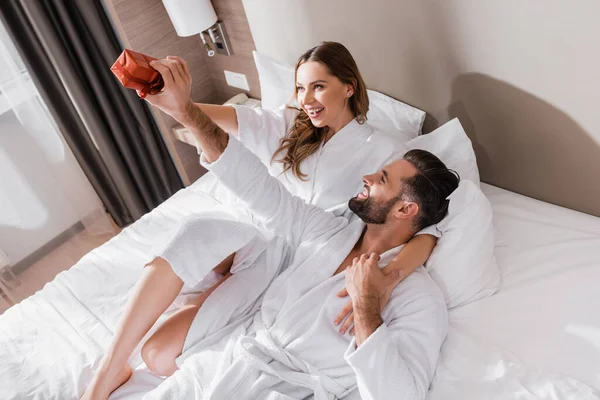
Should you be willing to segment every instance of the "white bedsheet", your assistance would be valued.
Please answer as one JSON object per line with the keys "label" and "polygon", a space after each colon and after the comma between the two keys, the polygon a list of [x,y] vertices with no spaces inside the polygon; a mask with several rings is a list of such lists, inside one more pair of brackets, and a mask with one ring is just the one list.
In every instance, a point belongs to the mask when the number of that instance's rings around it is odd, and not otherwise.
{"label": "white bedsheet", "polygon": [[[157,244],[162,243],[182,219],[202,210],[215,201],[201,194],[198,189],[202,184],[202,179],[188,189],[182,190],[99,248],[86,255],[68,271],[62,272],[39,292],[6,311],[0,318],[0,399],[75,399],[82,392],[101,356],[101,349],[106,348],[130,292],[151,252]],[[135,352],[131,362],[134,367],[142,362],[139,352]],[[155,385],[161,380],[151,380]]]}
{"label": "white bedsheet", "polygon": [[496,295],[450,311],[450,331],[444,347],[430,396],[432,400],[455,399],[599,399],[600,393],[600,219],[528,198],[482,183],[483,190],[493,204],[496,226],[500,238],[496,251],[503,278],[501,289]]}
{"label": "white bedsheet", "polygon": [[[445,344],[430,395],[430,399],[600,399],[600,266],[600,219],[537,201],[484,184],[484,191],[491,200],[502,245],[497,248],[497,256],[503,272],[502,289],[494,296],[454,310],[450,314],[451,329]],[[76,266],[61,274],[41,291],[0,316],[0,399],[58,399],[77,398],[101,355],[100,349],[107,346],[124,304],[152,247],[162,241],[181,219],[201,210],[210,200],[198,193],[203,180],[183,190],[100,248],[85,256]],[[140,368],[128,383],[110,397],[114,400],[136,400],[163,380]],[[132,357],[132,366],[140,365],[139,353]]]}

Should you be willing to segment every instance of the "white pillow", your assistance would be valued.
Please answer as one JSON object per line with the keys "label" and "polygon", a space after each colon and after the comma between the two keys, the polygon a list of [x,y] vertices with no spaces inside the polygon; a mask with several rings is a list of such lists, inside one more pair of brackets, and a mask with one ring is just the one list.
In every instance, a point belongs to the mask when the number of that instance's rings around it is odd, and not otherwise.
{"label": "white pillow", "polygon": [[499,289],[501,279],[500,270],[494,254],[495,242],[495,232],[492,220],[493,214],[491,205],[479,187],[469,180],[462,180],[457,188],[450,196],[449,213],[437,226],[438,230],[443,232],[425,266],[430,275],[442,290],[448,308],[453,308],[492,295]]}
{"label": "white pillow", "polygon": [[476,157],[471,142],[457,118],[455,118],[429,134],[422,135],[405,143],[405,147],[409,149],[421,149],[426,150],[434,154],[444,162],[448,168],[455,170],[460,176],[462,180],[470,180],[479,187],[480,185],[480,178],[476,161]]}
{"label": "white pillow", "polygon": [[295,80],[294,73],[294,68],[288,64],[280,62],[263,54],[253,51],[254,58],[258,72],[261,91],[261,97],[262,107],[268,109],[276,109],[285,104],[290,104],[290,101],[296,101],[293,97]]}
{"label": "white pillow", "polygon": [[453,119],[431,133],[417,137],[404,145],[410,149],[423,149],[435,154],[450,168],[459,173],[461,180],[458,188],[450,195],[449,213],[436,227],[442,233],[434,250],[425,266],[432,277],[442,290],[448,307],[452,308],[491,295],[497,291],[500,285],[500,270],[494,255],[495,243],[495,231],[492,220],[493,214],[490,203],[481,190],[476,159],[471,143],[458,119]]}
{"label": "white pillow", "polygon": [[[420,135],[426,113],[418,109],[376,91],[367,90],[370,103],[370,110],[367,115],[369,124],[378,129],[394,133],[399,132],[403,139],[409,140]],[[253,53],[258,73],[262,96],[262,108],[273,109],[278,108],[285,104],[296,105],[293,96],[295,79],[293,66],[283,63],[261,53],[254,51]]]}
{"label": "white pillow", "polygon": [[415,138],[421,134],[422,128],[426,114],[425,112],[379,92],[371,90],[367,90],[370,105],[367,115],[367,119],[369,124],[379,130],[386,131],[397,134],[398,132],[407,140]]}

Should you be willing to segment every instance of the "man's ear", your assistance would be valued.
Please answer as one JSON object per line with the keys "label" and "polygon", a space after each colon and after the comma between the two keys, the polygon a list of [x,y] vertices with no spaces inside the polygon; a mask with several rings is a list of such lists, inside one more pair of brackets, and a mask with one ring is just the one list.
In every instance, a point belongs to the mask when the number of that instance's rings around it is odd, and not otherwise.
{"label": "man's ear", "polygon": [[416,216],[419,212],[419,207],[417,203],[404,201],[400,204],[395,213],[397,218],[404,219],[410,219]]}

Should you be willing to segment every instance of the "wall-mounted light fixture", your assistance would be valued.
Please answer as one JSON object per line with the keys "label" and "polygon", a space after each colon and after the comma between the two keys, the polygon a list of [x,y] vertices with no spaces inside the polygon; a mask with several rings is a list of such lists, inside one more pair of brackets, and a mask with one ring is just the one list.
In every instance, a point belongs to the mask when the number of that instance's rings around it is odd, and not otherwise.
{"label": "wall-mounted light fixture", "polygon": [[178,35],[184,37],[199,34],[201,38],[208,55],[210,57],[214,56],[215,52],[226,55],[231,55],[231,51],[228,38],[224,28],[223,23],[219,21],[210,0],[162,0],[166,10],[173,24]]}

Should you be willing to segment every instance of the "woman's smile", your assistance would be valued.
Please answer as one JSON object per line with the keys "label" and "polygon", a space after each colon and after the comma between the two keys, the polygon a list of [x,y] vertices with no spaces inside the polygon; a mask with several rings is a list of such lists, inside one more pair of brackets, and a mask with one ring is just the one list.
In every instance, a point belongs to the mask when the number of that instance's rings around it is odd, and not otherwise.
{"label": "woman's smile", "polygon": [[305,110],[311,119],[317,118],[321,114],[324,109],[324,107],[310,107],[312,108],[305,107]]}

